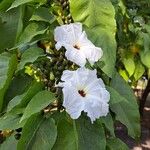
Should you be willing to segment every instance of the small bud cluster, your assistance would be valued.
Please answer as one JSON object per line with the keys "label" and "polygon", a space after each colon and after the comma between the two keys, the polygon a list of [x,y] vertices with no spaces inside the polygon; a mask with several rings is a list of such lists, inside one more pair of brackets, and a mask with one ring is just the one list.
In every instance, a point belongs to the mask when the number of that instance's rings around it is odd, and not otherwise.
{"label": "small bud cluster", "polygon": [[68,24],[72,22],[73,22],[72,17],[70,13],[70,11],[69,0],[59,0],[59,2],[61,6],[62,10],[61,17],[64,24]]}
{"label": "small bud cluster", "polygon": [[19,140],[21,137],[22,128],[19,128],[15,130],[15,135],[14,136],[16,140]]}
{"label": "small bud cluster", "polygon": [[[79,67],[72,62],[66,59],[65,54],[65,49],[63,48],[62,47],[60,51],[57,51],[51,43],[46,50],[44,47],[47,47],[47,43],[44,41],[40,41],[44,43],[41,43],[40,45],[43,45],[43,49],[47,51],[45,52],[47,56],[48,57],[43,57],[38,59],[37,61],[32,64],[25,66],[25,73],[26,73],[34,78],[38,82],[42,82],[45,84],[45,88],[50,91],[54,93],[56,93],[57,97],[59,95],[56,87],[54,86],[59,83],[63,72],[63,71],[68,69],[71,70],[75,70]],[[38,45],[39,46],[39,43]]]}
{"label": "small bud cluster", "polygon": [[45,72],[46,78],[48,79],[46,85],[47,83],[47,88],[52,92],[56,92],[56,90],[55,85],[59,83],[57,82],[60,82],[60,79],[63,71],[67,69],[74,70],[77,68],[77,67],[78,66],[73,63],[67,60],[65,56],[65,50],[63,47],[61,51],[56,51],[58,50],[54,49],[50,52],[52,53],[48,53],[48,55],[50,54],[49,61],[44,62],[46,63],[46,64],[44,68],[43,68],[44,70],[41,70],[43,73],[44,71],[45,70],[48,72]]}

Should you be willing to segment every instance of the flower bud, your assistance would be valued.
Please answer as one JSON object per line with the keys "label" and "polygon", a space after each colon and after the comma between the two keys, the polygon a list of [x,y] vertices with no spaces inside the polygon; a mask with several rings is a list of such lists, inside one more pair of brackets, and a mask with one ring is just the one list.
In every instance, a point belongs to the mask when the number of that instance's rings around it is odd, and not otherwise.
{"label": "flower bud", "polygon": [[14,131],[18,132],[21,132],[22,130],[22,128],[19,128]]}
{"label": "flower bud", "polygon": [[14,135],[15,139],[18,140],[20,139],[21,135],[22,134],[18,133]]}

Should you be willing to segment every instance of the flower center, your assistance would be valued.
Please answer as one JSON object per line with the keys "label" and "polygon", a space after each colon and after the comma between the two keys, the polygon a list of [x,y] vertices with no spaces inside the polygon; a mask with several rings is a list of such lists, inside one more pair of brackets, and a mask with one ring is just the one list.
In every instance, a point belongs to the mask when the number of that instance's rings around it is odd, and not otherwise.
{"label": "flower center", "polygon": [[82,90],[78,90],[78,93],[83,97],[87,96],[86,95],[86,93]]}
{"label": "flower center", "polygon": [[73,46],[73,47],[78,50],[80,50],[80,46],[76,44]]}

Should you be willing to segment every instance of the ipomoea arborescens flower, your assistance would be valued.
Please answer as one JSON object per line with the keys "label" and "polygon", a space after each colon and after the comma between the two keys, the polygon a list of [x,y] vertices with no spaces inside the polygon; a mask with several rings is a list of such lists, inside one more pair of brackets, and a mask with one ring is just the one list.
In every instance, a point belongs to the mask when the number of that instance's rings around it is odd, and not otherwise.
{"label": "ipomoea arborescens flower", "polygon": [[108,103],[110,98],[110,95],[108,91],[107,91],[103,82],[102,79],[98,78],[97,79],[96,70],[91,70],[84,68],[80,68],[75,71],[71,71],[67,70],[64,71],[61,80],[64,82],[59,83],[58,86],[63,87],[63,92],[64,98],[63,105],[66,109],[66,111],[70,114],[71,118],[76,119],[80,116],[82,111],[86,112],[87,114],[87,116],[89,116],[92,122],[96,120],[98,118],[102,116],[106,116],[109,111],[109,107]]}
{"label": "ipomoea arborescens flower", "polygon": [[69,60],[73,62],[82,67],[85,66],[86,62],[86,58],[91,64],[95,64],[93,63],[96,62],[102,57],[103,53],[104,52],[100,49],[102,48],[97,47],[88,39],[86,34],[85,31],[82,31],[82,24],[80,23],[72,23],[68,25],[64,25],[57,27],[56,28],[54,32],[54,37],[56,42],[57,42],[55,46],[58,51],[62,46],[66,48],[66,52],[65,55],[67,58]]}

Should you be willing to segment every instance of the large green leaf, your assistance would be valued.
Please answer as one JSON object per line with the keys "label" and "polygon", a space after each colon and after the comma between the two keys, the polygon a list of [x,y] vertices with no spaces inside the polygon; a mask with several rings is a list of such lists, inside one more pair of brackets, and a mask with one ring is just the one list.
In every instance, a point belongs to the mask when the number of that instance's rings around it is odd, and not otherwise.
{"label": "large green leaf", "polygon": [[4,11],[8,9],[9,8],[11,4],[14,0],[2,0],[0,3],[0,10]]}
{"label": "large green leaf", "polygon": [[68,120],[66,118],[61,120],[59,118],[59,121],[57,127],[57,139],[52,150],[59,150],[63,148],[63,150],[77,150],[77,147],[76,140],[74,132],[73,123]]}
{"label": "large green leaf", "polygon": [[20,150],[50,150],[53,146],[55,142],[57,135],[57,129],[54,120],[50,118],[47,119],[37,114],[36,114],[32,116],[31,116],[26,123],[23,129],[21,138],[18,143],[17,149]]}
{"label": "large green leaf", "polygon": [[18,66],[18,69],[16,70],[20,70],[23,69],[27,62],[28,63],[32,63],[39,57],[44,56],[44,52],[43,49],[36,47],[32,47],[28,49],[22,54],[21,60]]}
{"label": "large green leaf", "polygon": [[8,88],[13,76],[15,70],[17,65],[17,58],[15,54],[12,54],[12,55],[8,53],[4,52],[6,53],[2,53],[0,56],[0,111],[2,111],[3,104],[4,98],[5,93]]}
{"label": "large green leaf", "polygon": [[40,8],[36,9],[32,16],[30,20],[33,21],[42,21],[50,23],[53,23],[55,20],[55,18],[53,14],[49,12],[49,9],[44,7],[38,7]]}
{"label": "large green leaf", "polygon": [[107,150],[129,150],[128,146],[119,139],[117,138],[109,138],[111,139],[107,139]]}
{"label": "large green leaf", "polygon": [[90,122],[89,118],[81,116],[78,120],[74,121],[74,128],[76,137],[77,149],[82,150],[88,150],[86,149],[95,150],[105,150],[106,148],[106,141],[105,132],[103,126],[100,124],[95,124],[97,123],[91,124],[91,120]]}
{"label": "large green leaf", "polygon": [[131,103],[137,110],[138,113],[138,109],[137,100],[134,94],[132,89],[131,88],[123,78],[116,72],[115,74],[114,72],[114,75],[111,81],[111,85],[121,96],[125,97],[127,101]]}
{"label": "large green leaf", "polygon": [[7,110],[8,111],[9,111],[15,108],[20,108],[18,107],[22,108],[25,107],[35,94],[36,94],[40,91],[42,90],[43,86],[44,85],[38,82],[34,81],[31,86],[26,92],[21,95],[18,95],[11,100],[8,105]]}
{"label": "large green leaf", "polygon": [[100,67],[103,69],[102,70],[109,76],[111,77],[114,70],[115,63],[116,57],[116,43],[115,38],[116,28],[115,15],[115,11],[110,0],[77,0],[79,1],[74,0],[70,0],[71,13],[75,22],[80,22],[87,26],[88,27],[87,32],[89,39],[93,41],[95,45],[101,47],[103,50],[104,54],[101,60],[104,61],[105,65]]}
{"label": "large green leaf", "polygon": [[88,117],[84,117],[86,116],[81,116],[79,119],[75,120],[71,120],[66,117],[62,119],[58,122],[58,134],[56,142],[52,150],[60,150],[63,146],[63,150],[101,150],[105,150],[106,142],[104,129],[101,123],[102,122],[92,124]]}
{"label": "large green leaf", "polygon": [[0,52],[1,54],[5,49],[9,48],[8,49],[13,47],[17,41],[18,35],[19,37],[21,30],[22,32],[22,23],[23,9],[21,6],[20,8],[14,9],[10,11],[6,12],[0,12],[0,18],[2,18],[2,23],[0,23]]}
{"label": "large green leaf", "polygon": [[21,117],[19,114],[10,113],[6,113],[5,115],[0,118],[0,130],[8,130],[6,129],[12,130],[22,127],[24,124],[24,122],[22,123],[19,122]]}
{"label": "large green leaf", "polygon": [[21,119],[21,121],[25,119],[30,117],[32,115],[38,112],[39,112],[47,106],[52,102],[55,100],[55,96],[54,94],[50,92],[45,90],[46,91],[42,91],[36,94],[31,100],[28,104],[23,115]]}
{"label": "large green leaf", "polygon": [[[133,100],[132,97],[128,97],[129,100],[127,100],[127,98],[120,94],[117,90],[110,87],[106,88],[109,90],[111,96],[110,101],[110,107],[111,111],[113,111],[116,115],[116,120],[120,121],[122,123],[126,126],[128,130],[128,134],[132,137],[134,138],[138,138],[140,135],[140,129],[139,114],[137,105],[129,101],[131,101]],[[122,86],[124,85],[119,85]]]}
{"label": "large green leaf", "polygon": [[21,47],[25,45],[23,44],[28,44],[28,42],[30,42],[35,36],[39,35],[44,34],[47,29],[47,25],[46,27],[45,23],[41,22],[31,22],[25,29],[21,35],[20,36],[19,40],[17,44],[17,48],[18,46]]}
{"label": "large green leaf", "polygon": [[103,123],[108,131],[109,131],[111,135],[115,137],[114,128],[114,124],[111,114],[106,115],[108,116],[102,117],[97,121],[99,122],[100,120],[100,123]]}
{"label": "large green leaf", "polygon": [[[150,68],[150,58],[149,60],[150,56],[150,41],[149,43],[150,39],[150,33],[148,33],[142,33],[144,32],[140,33],[140,38],[144,39],[143,40],[143,44],[144,48],[141,52],[140,50],[140,55],[142,63],[147,67]],[[150,32],[150,29],[149,26],[147,30],[149,30],[149,32]]]}
{"label": "large green leaf", "polygon": [[15,0],[12,4],[10,8],[9,9],[9,10],[13,8],[17,7],[26,3],[32,2],[36,2],[43,3],[47,1],[45,0]]}
{"label": "large green leaf", "polygon": [[18,142],[15,138],[13,133],[10,137],[6,138],[6,139],[3,144],[0,145],[0,149],[3,150],[11,150],[9,149],[13,150],[16,150],[17,148],[17,144]]}
{"label": "large green leaf", "polygon": [[5,95],[5,103],[6,103],[5,105],[16,96],[18,95],[22,95],[23,93],[27,91],[27,90],[31,85],[33,81],[33,78],[25,74],[19,74],[17,75],[13,78],[7,91]]}
{"label": "large green leaf", "polygon": [[13,128],[17,126],[15,125],[19,122],[20,118],[19,115],[15,116],[16,115],[11,115],[5,116],[4,114],[4,116],[0,118],[0,130],[11,129],[15,129]]}

